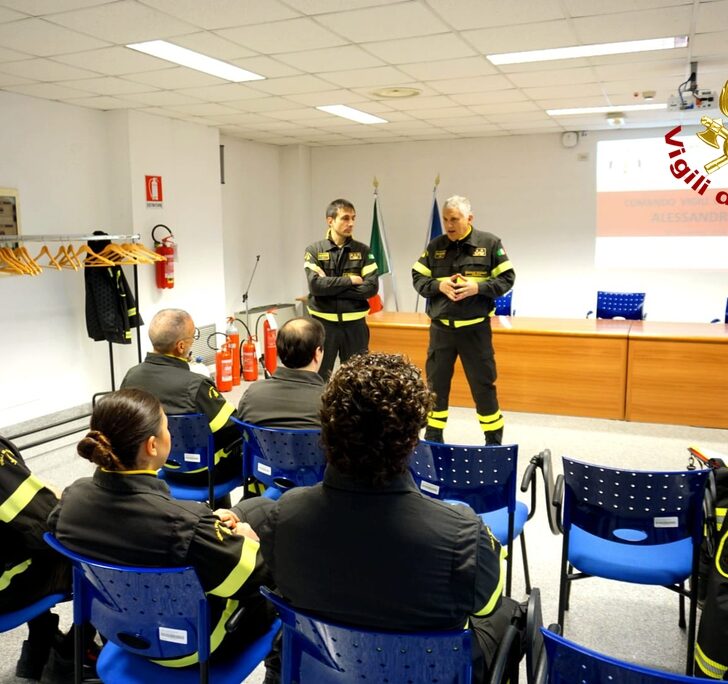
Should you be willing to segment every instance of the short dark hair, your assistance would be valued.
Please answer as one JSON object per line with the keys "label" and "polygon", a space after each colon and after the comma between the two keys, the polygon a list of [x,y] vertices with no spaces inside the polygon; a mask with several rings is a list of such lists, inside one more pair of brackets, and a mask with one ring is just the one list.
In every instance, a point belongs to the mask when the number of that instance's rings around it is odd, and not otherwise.
{"label": "short dark hair", "polygon": [[157,398],[144,390],[136,389],[125,389],[107,394],[95,406],[90,421],[90,430],[77,446],[77,451],[80,456],[108,470],[119,471],[135,469],[139,448],[151,435],[159,435],[162,418],[162,407]]}
{"label": "short dark hair", "polygon": [[328,206],[326,210],[326,218],[336,218],[338,213],[339,209],[349,209],[355,212],[356,211],[354,205],[349,201],[343,198],[339,198],[332,201]]}
{"label": "short dark hair", "polygon": [[328,462],[341,472],[362,481],[377,485],[385,484],[406,471],[411,453],[418,440],[419,430],[426,424],[427,416],[433,405],[433,397],[422,378],[421,371],[403,356],[380,353],[356,355],[341,365],[323,391],[321,412],[322,440]]}
{"label": "short dark hair", "polygon": [[278,355],[281,361],[287,368],[296,369],[306,367],[313,359],[317,348],[323,347],[325,335],[323,326],[318,320],[307,318],[294,318],[286,322],[278,331],[276,343]]}

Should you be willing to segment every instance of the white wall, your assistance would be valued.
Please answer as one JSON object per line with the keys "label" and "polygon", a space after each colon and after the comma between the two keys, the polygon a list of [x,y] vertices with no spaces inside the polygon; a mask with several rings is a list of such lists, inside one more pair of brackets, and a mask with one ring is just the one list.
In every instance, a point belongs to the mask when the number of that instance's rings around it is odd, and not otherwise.
{"label": "white wall", "polygon": [[500,235],[518,274],[513,300],[518,316],[581,317],[594,306],[596,289],[647,291],[646,309],[650,320],[707,321],[722,314],[728,294],[728,271],[673,271],[597,270],[594,265],[596,140],[611,137],[645,137],[651,133],[644,131],[590,133],[573,149],[562,148],[558,134],[347,147],[313,148],[312,153],[311,225],[316,225],[328,201],[341,195],[353,201],[358,211],[356,235],[367,242],[371,231],[373,176],[378,177],[380,202],[402,310],[414,310],[416,294],[411,286],[410,267],[423,248],[432,202],[432,190],[437,173],[442,177],[437,196],[440,204],[453,193],[471,197],[475,226]]}

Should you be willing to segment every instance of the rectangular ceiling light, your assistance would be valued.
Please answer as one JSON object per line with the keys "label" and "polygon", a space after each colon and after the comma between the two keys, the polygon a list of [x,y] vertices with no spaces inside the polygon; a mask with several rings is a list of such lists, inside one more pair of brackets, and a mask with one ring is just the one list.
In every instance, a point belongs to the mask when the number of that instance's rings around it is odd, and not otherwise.
{"label": "rectangular ceiling light", "polygon": [[190,68],[233,82],[240,82],[265,79],[265,77],[222,61],[162,40],[154,40],[145,42],[125,45],[126,47],[157,57],[176,64]]}
{"label": "rectangular ceiling light", "polygon": [[584,114],[592,114],[601,113],[638,111],[651,110],[663,110],[667,109],[667,104],[663,103],[653,103],[649,104],[629,105],[616,105],[593,107],[571,108],[545,110],[549,116],[564,116]]}
{"label": "rectangular ceiling light", "polygon": [[687,47],[689,38],[685,35],[673,37],[577,46],[519,52],[495,54],[486,56],[491,63],[499,65],[546,61],[576,58],[651,51]]}
{"label": "rectangular ceiling light", "polygon": [[388,123],[387,120],[347,106],[338,104],[340,105],[329,105],[316,107],[316,109],[360,123],[365,124],[373,124]]}

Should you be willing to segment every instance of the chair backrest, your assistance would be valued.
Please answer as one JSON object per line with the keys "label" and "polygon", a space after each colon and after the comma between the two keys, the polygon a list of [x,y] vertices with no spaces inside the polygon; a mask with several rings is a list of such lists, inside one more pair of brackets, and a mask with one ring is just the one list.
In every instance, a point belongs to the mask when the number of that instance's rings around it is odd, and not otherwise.
{"label": "chair backrest", "polygon": [[283,671],[282,684],[293,682],[324,684],[361,681],[395,684],[424,684],[432,682],[443,684],[470,684],[472,674],[471,631],[412,633],[380,632],[332,623],[294,609],[282,599],[265,588],[260,591],[276,607],[283,623]]}
{"label": "chair backrest", "polygon": [[494,315],[499,316],[512,316],[512,297],[513,291],[511,290],[502,296],[495,299],[494,306]]}
{"label": "chair backrest", "polygon": [[611,541],[621,541],[633,544],[663,544],[690,538],[698,545],[702,537],[703,505],[704,492],[709,473],[708,469],[688,471],[639,471],[611,468],[586,463],[563,457],[564,486],[563,525],[565,533],[573,524],[589,533]]}
{"label": "chair backrest", "polygon": [[171,437],[171,452],[164,467],[177,472],[184,472],[205,468],[214,463],[214,438],[209,426],[209,419],[204,414],[196,413],[194,414],[180,414],[168,415],[168,426]]}
{"label": "chair backrest", "polygon": [[515,511],[518,445],[465,446],[419,441],[410,460],[410,469],[420,490],[429,495],[441,499],[455,499],[468,504],[479,514],[507,507],[510,512]]}
{"label": "chair backrest", "polygon": [[234,421],[245,433],[245,471],[268,486],[288,487],[312,485],[322,481],[326,460],[320,442],[320,430],[308,429],[304,430],[264,427],[258,426],[235,419]]}
{"label": "chair backrest", "polygon": [[55,550],[70,559],[73,567],[74,624],[89,621],[104,637],[127,651],[149,658],[178,658],[198,652],[200,663],[209,659],[209,611],[207,599],[193,567],[155,568],[124,566],[97,561],[70,550],[49,533],[44,533],[44,540]]}
{"label": "chair backrest", "polygon": [[598,291],[597,296],[597,302],[596,317],[604,319],[621,318],[629,320],[641,320],[645,317],[644,310],[645,293],[636,292],[630,293]]}
{"label": "chair backrest", "polygon": [[573,684],[577,682],[588,682],[592,684],[647,684],[704,682],[706,680],[673,673],[660,671],[622,661],[596,652],[576,644],[549,630],[542,628],[546,653],[546,681],[550,684]]}

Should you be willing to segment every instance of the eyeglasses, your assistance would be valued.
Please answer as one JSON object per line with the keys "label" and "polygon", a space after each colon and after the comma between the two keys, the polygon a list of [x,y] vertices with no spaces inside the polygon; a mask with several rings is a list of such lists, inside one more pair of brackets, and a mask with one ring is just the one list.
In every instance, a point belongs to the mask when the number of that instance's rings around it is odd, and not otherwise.
{"label": "eyeglasses", "polygon": [[199,340],[201,334],[199,328],[195,327],[193,335],[181,338],[179,339],[182,340],[186,340],[188,339]]}

